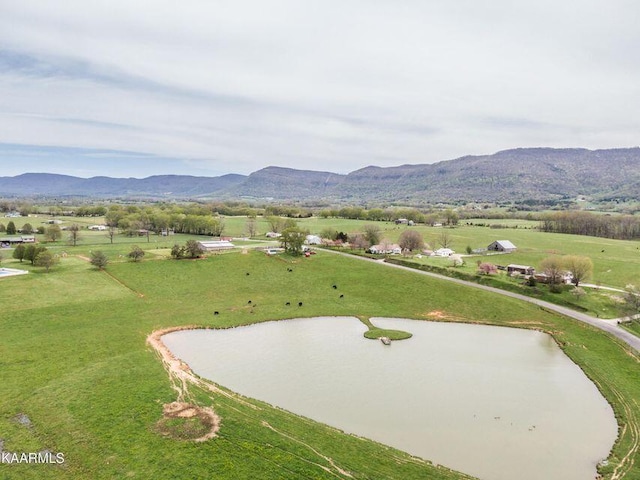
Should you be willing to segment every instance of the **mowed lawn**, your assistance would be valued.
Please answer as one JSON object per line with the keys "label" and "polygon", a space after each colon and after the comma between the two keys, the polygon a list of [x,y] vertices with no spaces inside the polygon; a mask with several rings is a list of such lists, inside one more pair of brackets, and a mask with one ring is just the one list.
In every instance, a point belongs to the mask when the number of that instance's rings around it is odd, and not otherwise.
{"label": "mowed lawn", "polygon": [[[121,260],[99,272],[77,257],[66,257],[48,275],[38,268],[28,275],[0,280],[2,306],[0,346],[0,434],[5,452],[28,452],[46,449],[65,453],[65,465],[0,465],[0,477],[11,479],[214,478],[218,479],[257,478],[273,479],[341,477],[334,464],[355,478],[442,479],[467,478],[461,474],[437,468],[391,448],[351,436],[256,401],[191,389],[194,402],[213,407],[223,420],[218,438],[200,444],[161,437],[155,430],[165,404],[177,399],[157,354],[145,342],[147,335],[158,328],[185,325],[228,327],[269,320],[326,315],[388,316],[486,323],[538,329],[551,332],[562,347],[598,385],[613,405],[623,432],[604,472],[607,479],[621,461],[625,479],[640,478],[640,460],[637,449],[640,420],[640,364],[637,356],[603,333],[521,302],[418,275],[321,252],[309,258],[290,259],[252,252],[218,255],[200,260],[145,260],[139,264]],[[28,415],[30,426],[18,421],[20,414]],[[6,261],[2,265],[16,268],[20,264]]]}

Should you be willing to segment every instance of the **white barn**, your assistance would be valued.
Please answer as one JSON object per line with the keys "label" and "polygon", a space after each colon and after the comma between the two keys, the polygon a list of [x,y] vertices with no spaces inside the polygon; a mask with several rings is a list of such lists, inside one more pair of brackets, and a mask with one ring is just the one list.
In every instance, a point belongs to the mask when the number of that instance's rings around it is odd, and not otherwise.
{"label": "white barn", "polygon": [[517,247],[509,240],[499,240],[491,243],[487,248],[488,251],[494,251],[508,253],[516,251]]}

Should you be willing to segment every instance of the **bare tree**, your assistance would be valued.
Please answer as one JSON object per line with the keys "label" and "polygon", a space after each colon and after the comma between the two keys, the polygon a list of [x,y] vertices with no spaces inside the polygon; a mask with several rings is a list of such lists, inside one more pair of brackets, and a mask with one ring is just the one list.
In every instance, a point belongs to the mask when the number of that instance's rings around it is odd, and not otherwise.
{"label": "bare tree", "polygon": [[255,217],[249,217],[246,222],[246,229],[247,233],[250,238],[256,236],[257,232],[257,222]]}
{"label": "bare tree", "polygon": [[449,248],[452,244],[452,240],[451,236],[448,231],[444,230],[443,229],[438,238],[438,242],[442,249],[443,248]]}
{"label": "bare tree", "polygon": [[589,257],[569,255],[563,258],[564,266],[572,275],[572,282],[577,288],[580,283],[587,279],[591,276],[593,269],[593,263]]}
{"label": "bare tree", "polygon": [[548,277],[550,286],[553,287],[561,281],[564,266],[561,257],[557,256],[551,256],[546,258],[541,261],[540,266],[542,270]]}
{"label": "bare tree", "polygon": [[361,233],[356,233],[354,234],[349,236],[349,242],[352,248],[357,249],[364,249],[368,247],[368,242],[364,235]]}
{"label": "bare tree", "polygon": [[109,224],[107,230],[107,236],[110,240],[110,243],[113,244],[113,242],[117,229],[117,228],[115,225],[111,224]]}
{"label": "bare tree", "polygon": [[414,230],[406,230],[400,235],[399,242],[399,246],[404,250],[408,250],[410,251],[423,249],[424,245],[424,241],[422,235],[418,231]]}
{"label": "bare tree", "polygon": [[77,246],[77,243],[80,238],[80,232],[79,234],[80,229],[79,225],[75,224],[73,224],[68,228],[69,236],[69,240],[70,242],[74,247]]}

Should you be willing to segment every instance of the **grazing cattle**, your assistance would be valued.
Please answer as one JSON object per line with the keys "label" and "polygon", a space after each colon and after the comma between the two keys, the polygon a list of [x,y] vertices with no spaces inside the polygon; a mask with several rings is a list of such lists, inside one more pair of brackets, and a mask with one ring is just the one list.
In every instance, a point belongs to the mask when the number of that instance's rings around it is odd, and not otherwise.
{"label": "grazing cattle", "polygon": [[344,294],[342,294],[341,293],[340,298],[344,298]]}
{"label": "grazing cattle", "polygon": [[332,285],[333,290],[334,289],[337,289],[337,285],[333,284],[335,285]]}
{"label": "grazing cattle", "polygon": [[214,311],[214,315],[219,315],[219,312],[218,311]]}
{"label": "grazing cattle", "polygon": [[247,303],[250,305],[251,303],[252,305],[252,301],[250,299]]}
{"label": "grazing cattle", "polygon": [[286,306],[290,306],[290,302],[286,302],[285,304]]}
{"label": "grazing cattle", "polygon": [[246,276],[249,276],[251,274],[248,272],[246,272]]}
{"label": "grazing cattle", "polygon": [[300,308],[303,304],[303,302],[299,302],[298,305]]}

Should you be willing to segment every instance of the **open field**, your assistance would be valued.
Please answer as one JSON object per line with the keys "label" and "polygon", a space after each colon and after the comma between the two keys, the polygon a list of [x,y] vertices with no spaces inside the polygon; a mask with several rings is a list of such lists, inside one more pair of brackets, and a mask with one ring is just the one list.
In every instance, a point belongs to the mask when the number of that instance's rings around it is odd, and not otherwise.
{"label": "open field", "polygon": [[[592,328],[513,300],[411,274],[324,253],[305,259],[273,258],[257,253],[231,253],[193,261],[147,260],[137,264],[118,259],[102,272],[72,254],[47,274],[36,268],[28,275],[0,280],[1,319],[0,358],[3,375],[0,385],[0,434],[5,452],[27,452],[45,449],[65,453],[65,465],[0,465],[3,479],[53,478],[179,478],[188,467],[189,478],[334,478],[346,470],[355,478],[466,478],[462,475],[436,468],[393,449],[340,433],[336,430],[221,390],[212,392],[197,386],[190,386],[190,401],[213,408],[222,420],[218,438],[200,444],[163,437],[157,432],[164,404],[177,400],[168,377],[156,354],[144,342],[153,330],[184,325],[228,327],[275,319],[332,315],[386,316],[486,323],[550,331],[565,351],[592,378],[612,404],[623,429],[604,473],[606,478],[640,479],[640,409],[639,358],[612,338]],[[336,283],[344,295],[343,299],[330,287]],[[3,261],[5,267],[19,266],[18,261]],[[30,426],[17,420],[28,416]]]}
{"label": "open field", "polygon": [[[484,248],[495,240],[510,240],[518,247],[518,251],[509,255],[487,256],[483,255],[469,257],[466,268],[474,271],[476,259],[503,264],[514,263],[538,266],[541,260],[552,254],[589,256],[593,261],[594,271],[590,282],[612,287],[624,288],[627,284],[637,282],[640,269],[640,241],[627,241],[585,236],[541,232],[535,229],[539,222],[514,219],[482,219],[465,221],[455,228],[396,225],[392,222],[377,222],[331,218],[312,217],[297,220],[299,226],[317,235],[324,229],[330,228],[347,233],[361,232],[364,225],[373,223],[380,228],[383,237],[396,242],[403,231],[410,228],[421,233],[428,244],[434,249],[439,248],[440,238],[444,231],[450,237],[451,247],[458,253],[466,253],[467,245],[473,249]],[[113,239],[115,244],[126,244],[130,247],[120,249],[127,254],[131,245],[148,243],[157,248],[169,248],[176,242],[181,243],[190,238],[203,239],[197,236],[179,235],[168,237],[151,235],[147,243],[147,236],[133,237],[118,235]],[[79,245],[104,248],[111,243],[105,232],[90,231],[82,229]],[[224,217],[225,228],[224,235],[239,237],[246,235],[247,217]],[[103,217],[80,218],[72,217],[56,217],[68,225],[75,223],[85,227],[105,222]],[[49,216],[12,218],[19,229],[28,221],[35,228]],[[257,233],[262,236],[270,229],[266,218],[256,217]],[[468,224],[506,225],[511,228],[491,228],[487,226],[473,226]],[[67,245],[67,236],[63,231],[63,238],[54,245],[62,247]],[[123,254],[115,246],[117,254]],[[5,224],[7,219],[1,219]]]}
{"label": "open field", "polygon": [[[432,249],[439,248],[442,235],[447,235],[453,249],[465,255],[465,264],[454,269],[450,259],[436,257],[408,258],[415,263],[452,270],[472,275],[476,273],[478,261],[504,265],[513,263],[533,266],[539,270],[541,260],[551,255],[579,255],[591,258],[594,266],[593,273],[585,282],[602,288],[583,288],[581,297],[573,295],[569,286],[560,293],[548,294],[546,286],[540,286],[534,296],[603,318],[617,318],[623,315],[621,295],[614,290],[624,289],[627,284],[637,284],[640,267],[640,241],[624,241],[594,237],[541,232],[536,229],[538,222],[518,219],[478,219],[465,221],[456,228],[396,225],[392,222],[374,222],[381,230],[381,237],[396,242],[403,231],[409,229],[419,232]],[[140,245],[148,252],[147,259],[169,257],[171,245],[191,239],[201,240],[208,237],[178,234],[166,237],[156,235],[128,237],[119,233],[111,240],[106,233],[81,229],[78,247],[70,248],[66,231],[58,242],[46,244],[57,253],[71,253],[88,257],[93,250],[102,250],[113,261],[124,260],[132,245]],[[316,235],[328,228],[349,233],[360,231],[372,221],[312,217],[297,220],[299,226]],[[496,239],[507,239],[518,245],[518,251],[508,254],[480,254],[466,255],[467,247],[474,249],[483,248]],[[278,244],[263,235],[270,229],[268,219],[258,217],[256,221],[258,237],[249,241],[234,241],[239,248],[248,248]],[[224,217],[225,235],[239,237],[246,235],[247,217]],[[77,223],[83,227],[104,222],[102,217],[81,218],[71,217],[55,217],[66,225]],[[508,277],[502,272],[493,278],[492,283],[500,288],[517,289],[520,281]],[[45,216],[13,219],[19,228],[28,220],[34,227],[51,217]],[[520,293],[531,294],[526,289]],[[497,225],[505,228],[490,228]]]}

